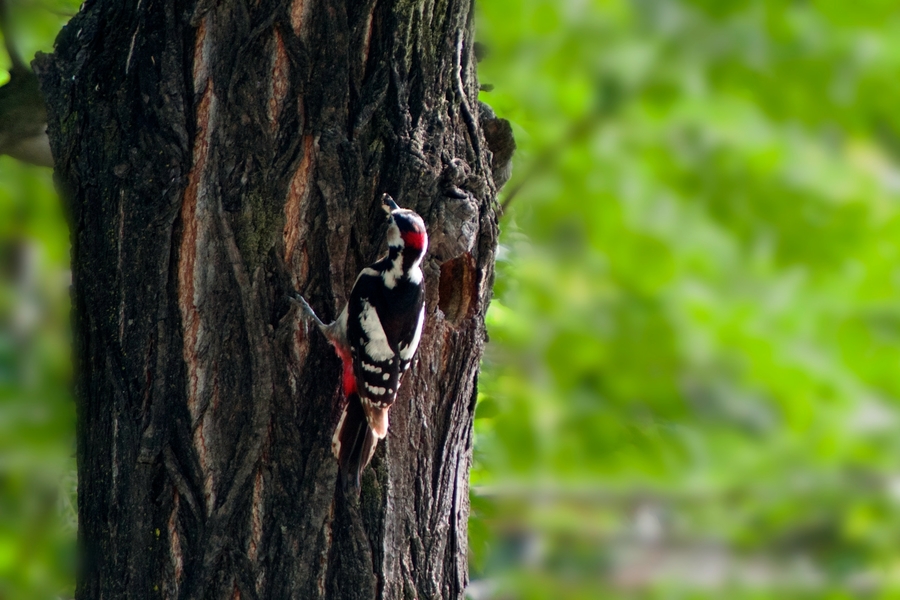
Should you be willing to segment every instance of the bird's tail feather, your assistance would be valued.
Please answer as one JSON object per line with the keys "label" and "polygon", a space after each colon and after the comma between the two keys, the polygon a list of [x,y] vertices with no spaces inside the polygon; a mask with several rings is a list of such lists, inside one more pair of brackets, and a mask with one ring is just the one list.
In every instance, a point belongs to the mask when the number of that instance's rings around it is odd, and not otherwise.
{"label": "bird's tail feather", "polygon": [[371,459],[378,441],[369,426],[358,394],[354,393],[349,396],[333,438],[333,449],[339,463],[341,482],[345,492],[355,491],[358,495],[360,485],[361,474]]}

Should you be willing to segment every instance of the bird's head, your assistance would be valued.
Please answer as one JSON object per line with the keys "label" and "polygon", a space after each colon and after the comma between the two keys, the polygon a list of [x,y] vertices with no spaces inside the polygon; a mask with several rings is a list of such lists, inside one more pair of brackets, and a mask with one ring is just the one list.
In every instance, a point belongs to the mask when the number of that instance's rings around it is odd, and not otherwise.
{"label": "bird's head", "polygon": [[388,213],[388,228],[387,239],[389,247],[398,248],[402,251],[407,249],[417,253],[418,257],[424,256],[428,245],[427,233],[424,222],[418,214],[411,210],[399,207],[387,193],[382,198],[384,210]]}

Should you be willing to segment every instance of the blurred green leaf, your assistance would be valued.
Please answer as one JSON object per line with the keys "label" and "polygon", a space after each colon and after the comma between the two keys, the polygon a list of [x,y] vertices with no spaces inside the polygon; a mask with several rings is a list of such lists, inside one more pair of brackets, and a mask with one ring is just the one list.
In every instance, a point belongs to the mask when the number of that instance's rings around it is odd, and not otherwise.
{"label": "blurred green leaf", "polygon": [[[476,438],[473,497],[494,503],[494,516],[474,515],[489,552],[477,579],[497,585],[490,597],[615,597],[704,598],[892,596],[900,586],[896,575],[900,473],[897,442],[900,279],[900,119],[895,108],[900,102],[900,16],[896,2],[634,1],[489,0],[479,3],[479,38],[493,50],[478,74],[495,87],[481,98],[513,124],[519,146],[512,179],[503,194],[517,193],[504,218],[496,295],[487,320],[491,337],[484,363]],[[509,562],[492,562],[491,551],[507,557],[508,544],[537,549]],[[558,527],[561,517],[579,513],[573,539]],[[596,538],[588,534],[592,523],[609,524]],[[567,551],[585,545],[587,560]]]}

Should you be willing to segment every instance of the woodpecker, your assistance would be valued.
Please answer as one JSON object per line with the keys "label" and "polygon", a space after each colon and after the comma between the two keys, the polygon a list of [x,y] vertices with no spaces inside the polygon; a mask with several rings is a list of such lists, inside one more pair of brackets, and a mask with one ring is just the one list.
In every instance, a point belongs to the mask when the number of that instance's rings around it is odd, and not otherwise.
{"label": "woodpecker", "polygon": [[327,325],[321,321],[303,297],[296,293],[292,298],[300,307],[303,318],[313,321],[333,346],[343,365],[342,386],[346,401],[332,439],[332,450],[339,463],[344,490],[359,490],[361,473],[370,461],[379,440],[387,435],[390,408],[396,397],[403,373],[409,368],[420,341],[425,319],[424,282],[421,263],[427,251],[428,239],[423,219],[412,210],[401,208],[385,193],[381,200],[388,215],[387,254],[360,272],[351,291],[348,303],[335,321]]}

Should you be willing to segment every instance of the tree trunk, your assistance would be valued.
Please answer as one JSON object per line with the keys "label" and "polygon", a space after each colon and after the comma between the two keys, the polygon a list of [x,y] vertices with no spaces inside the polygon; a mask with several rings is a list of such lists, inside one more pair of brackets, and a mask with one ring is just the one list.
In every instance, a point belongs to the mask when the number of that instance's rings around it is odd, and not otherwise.
{"label": "tree trunk", "polygon": [[[79,538],[84,560],[77,585],[78,599],[167,598],[461,598],[467,581],[468,484],[476,387],[497,236],[492,158],[481,130],[472,44],[472,7],[469,0],[226,0],[185,3],[174,0],[90,0],[59,36],[55,53],[36,61],[49,111],[49,129],[58,183],[70,210],[73,270],[73,317],[78,404]],[[323,318],[337,315],[359,271],[384,251],[383,191],[424,217],[432,243],[426,263],[427,323],[416,361],[403,380],[388,434],[364,475],[360,498],[343,496],[330,446],[340,398],[340,362],[317,329],[306,330],[286,295],[292,288],[302,292]]]}

